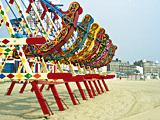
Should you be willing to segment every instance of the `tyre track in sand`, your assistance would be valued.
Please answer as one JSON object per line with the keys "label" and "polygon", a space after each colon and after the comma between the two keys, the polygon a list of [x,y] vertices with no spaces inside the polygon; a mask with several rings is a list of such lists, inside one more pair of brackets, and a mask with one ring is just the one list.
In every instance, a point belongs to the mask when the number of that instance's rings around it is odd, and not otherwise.
{"label": "tyre track in sand", "polygon": [[[131,106],[129,110],[125,113],[124,113],[122,118],[125,119],[123,118],[127,119],[131,118],[135,116],[140,116],[139,119],[142,117],[144,117],[148,115],[148,113],[152,113],[153,110],[154,112],[156,108],[160,108],[160,92],[158,87],[157,86],[153,87],[147,86],[145,87],[144,87],[138,90],[139,89],[133,90],[126,90],[129,91],[131,93],[134,99],[134,101]],[[156,119],[152,118],[154,119],[152,120],[158,120]],[[159,114],[159,118],[160,120],[160,116]],[[150,92],[147,91],[150,90]]]}

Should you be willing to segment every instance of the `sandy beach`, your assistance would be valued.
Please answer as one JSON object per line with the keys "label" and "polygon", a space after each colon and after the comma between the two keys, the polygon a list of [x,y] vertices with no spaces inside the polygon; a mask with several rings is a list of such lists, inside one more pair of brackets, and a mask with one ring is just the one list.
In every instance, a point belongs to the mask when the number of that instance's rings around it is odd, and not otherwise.
{"label": "sandy beach", "polygon": [[[82,100],[76,85],[75,83],[70,83],[72,90],[76,95],[80,103],[77,105],[73,105],[68,93],[64,84],[56,85],[56,87],[60,96],[68,107],[64,106],[66,110],[64,111],[59,111],[53,95],[51,91],[46,91],[47,87],[46,85],[42,93],[44,97],[47,101],[54,114],[50,116],[49,120],[160,120],[160,113],[159,115],[160,108],[160,80],[151,79],[143,81],[137,80],[132,80],[122,79],[121,82],[118,78],[117,80],[110,80],[106,81],[107,86],[108,84],[109,91],[97,96],[94,98],[89,98],[88,93],[87,96],[88,100]],[[30,92],[31,86],[32,85],[28,84],[23,94],[20,94],[19,91],[22,85],[23,84],[16,84],[11,95],[7,96],[4,95],[9,87],[10,83],[0,83],[0,120],[40,120],[44,119],[43,113],[40,107],[34,92]],[[83,89],[85,89],[82,82]]]}

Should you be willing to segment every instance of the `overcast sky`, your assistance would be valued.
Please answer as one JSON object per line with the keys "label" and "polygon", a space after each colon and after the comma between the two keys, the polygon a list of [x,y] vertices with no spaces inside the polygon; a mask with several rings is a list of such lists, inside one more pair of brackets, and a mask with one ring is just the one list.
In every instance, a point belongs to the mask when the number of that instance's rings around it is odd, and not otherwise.
{"label": "overcast sky", "polygon": [[[160,0],[77,0],[83,8],[83,12],[80,16],[79,20],[80,22],[85,14],[89,14],[94,18],[94,22],[97,22],[101,27],[105,28],[106,32],[110,37],[111,40],[112,38],[113,44],[114,44],[118,46],[115,57],[113,59],[119,58],[120,59],[124,61],[129,61],[131,64],[132,62],[140,60],[144,58],[147,60],[155,61],[157,59],[160,63]],[[64,5],[62,8],[63,11],[66,11],[69,6],[70,3],[74,1],[70,0],[61,0],[61,1]],[[8,36],[7,32],[5,30],[5,26],[3,26],[3,28],[0,33],[0,37]],[[4,0],[0,1],[4,2]],[[11,11],[10,14],[11,16]]]}

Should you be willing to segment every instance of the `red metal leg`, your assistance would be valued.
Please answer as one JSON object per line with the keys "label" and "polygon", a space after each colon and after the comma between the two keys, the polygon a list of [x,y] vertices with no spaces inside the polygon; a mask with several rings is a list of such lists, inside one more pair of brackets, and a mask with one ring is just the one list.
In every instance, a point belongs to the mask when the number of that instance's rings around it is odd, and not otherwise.
{"label": "red metal leg", "polygon": [[71,89],[69,85],[69,83],[65,83],[67,89],[72,101],[74,105],[77,105],[77,103],[73,94],[74,94]]}
{"label": "red metal leg", "polygon": [[84,84],[90,97],[91,98],[93,98],[93,96],[88,85],[87,81],[84,81]]}
{"label": "red metal leg", "polygon": [[40,89],[41,93],[45,85],[43,83]]}
{"label": "red metal leg", "polygon": [[50,85],[51,89],[56,101],[60,111],[64,111],[65,110],[62,103],[61,98],[60,98],[56,89],[55,85]]}
{"label": "red metal leg", "polygon": [[102,82],[107,92],[108,90],[109,92],[109,90],[103,78],[102,81]]}
{"label": "red metal leg", "polygon": [[24,90],[28,82],[29,81],[25,81],[20,91],[20,93],[23,93]]}
{"label": "red metal leg", "polygon": [[102,92],[103,94],[104,92],[103,88],[100,82],[100,80],[97,80],[100,88]]}
{"label": "red metal leg", "polygon": [[42,94],[36,82],[37,81],[33,81],[32,83],[31,81],[32,87],[33,87],[37,98],[42,110],[45,116],[47,114],[50,115],[51,115],[45,101],[45,99],[44,99]]}
{"label": "red metal leg", "polygon": [[39,63],[36,63],[36,68],[35,72],[38,73],[40,71],[38,69],[40,68],[38,67]]}
{"label": "red metal leg", "polygon": [[31,89],[31,92],[35,91],[34,90],[33,86]]}
{"label": "red metal leg", "polygon": [[76,82],[78,88],[81,95],[84,101],[85,100],[87,99],[81,86],[79,82]]}
{"label": "red metal leg", "polygon": [[54,74],[56,71],[56,65],[54,65]]}
{"label": "red metal leg", "polygon": [[88,81],[91,89],[94,96],[96,96],[96,93],[95,92],[92,84],[91,81]]}
{"label": "red metal leg", "polygon": [[97,84],[96,81],[93,81],[94,84],[98,94],[101,94]]}
{"label": "red metal leg", "polygon": [[47,91],[49,91],[50,87],[51,86],[48,86]]}
{"label": "red metal leg", "polygon": [[6,94],[6,95],[10,95],[16,82],[17,81],[12,81],[12,82],[9,88],[7,93]]}

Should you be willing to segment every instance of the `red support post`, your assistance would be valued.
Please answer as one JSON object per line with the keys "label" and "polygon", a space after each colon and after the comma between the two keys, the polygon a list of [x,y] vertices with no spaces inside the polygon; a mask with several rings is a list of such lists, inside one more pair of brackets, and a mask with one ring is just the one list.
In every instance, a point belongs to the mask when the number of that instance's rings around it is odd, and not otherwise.
{"label": "red support post", "polygon": [[48,86],[47,91],[49,91],[50,87],[51,86]]}
{"label": "red support post", "polygon": [[41,93],[45,85],[43,83],[40,89]]}
{"label": "red support post", "polygon": [[54,73],[56,73],[56,65],[54,65]]}
{"label": "red support post", "polygon": [[87,99],[81,86],[79,82],[76,82],[78,88],[81,95],[84,101],[85,100]]}
{"label": "red support post", "polygon": [[49,86],[51,87],[51,89],[56,101],[60,111],[64,111],[65,110],[60,97],[59,96],[59,95],[54,84]]}
{"label": "red support post", "polygon": [[93,81],[94,84],[98,94],[101,94],[97,84],[96,81]]}
{"label": "red support post", "polygon": [[103,94],[104,92],[103,88],[100,82],[100,80],[97,80],[100,88],[102,92]]}
{"label": "red support post", "polygon": [[28,82],[29,81],[25,81],[19,93],[23,93],[24,90]]}
{"label": "red support post", "polygon": [[108,90],[109,92],[109,90],[103,78],[102,81],[102,82],[107,92]]}
{"label": "red support post", "polygon": [[88,81],[91,89],[94,96],[96,96],[96,93],[95,92],[92,84],[91,81]]}
{"label": "red support post", "polygon": [[74,94],[71,89],[68,82],[66,83],[65,84],[67,89],[71,99],[73,103],[73,105],[77,105],[77,103],[73,94]]}
{"label": "red support post", "polygon": [[33,88],[34,88],[35,93],[39,103],[44,114],[45,115],[51,115],[48,108],[44,98],[43,97],[43,96],[36,82],[37,81],[32,81],[31,83]]}
{"label": "red support post", "polygon": [[8,93],[7,91],[6,95],[10,95],[16,82],[17,81],[12,81],[12,82],[9,88],[8,89]]}
{"label": "red support post", "polygon": [[93,96],[88,85],[87,81],[83,81],[88,93],[91,99],[92,97],[93,99]]}
{"label": "red support post", "polygon": [[33,86],[31,89],[31,92],[35,91],[34,90]]}
{"label": "red support post", "polygon": [[38,71],[39,67],[38,68],[39,63],[36,63],[36,68],[35,72],[38,73],[39,69]]}

